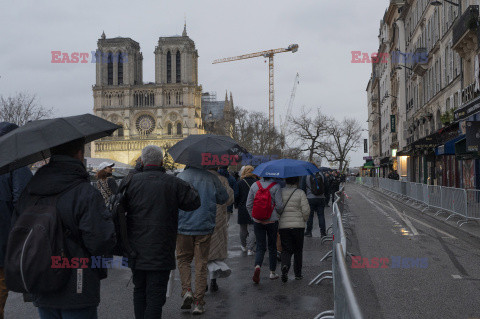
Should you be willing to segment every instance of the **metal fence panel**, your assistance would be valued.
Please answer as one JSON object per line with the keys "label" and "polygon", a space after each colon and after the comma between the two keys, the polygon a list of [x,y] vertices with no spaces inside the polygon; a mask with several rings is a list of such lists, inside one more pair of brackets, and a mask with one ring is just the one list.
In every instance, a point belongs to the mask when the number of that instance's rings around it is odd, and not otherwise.
{"label": "metal fence panel", "polygon": [[480,219],[480,191],[478,190],[468,190],[466,191],[467,209],[467,217],[469,218],[476,219]]}
{"label": "metal fence panel", "polygon": [[442,199],[441,195],[442,195],[441,189],[442,187],[440,186],[428,185],[428,189],[429,205],[432,207],[441,209],[442,207]]}
{"label": "metal fence panel", "polygon": [[442,209],[443,209],[450,212],[454,212],[454,202],[453,193],[451,190],[451,188],[446,187],[442,187],[442,193],[441,197],[442,201]]}
{"label": "metal fence panel", "polygon": [[341,244],[335,244],[333,251],[333,264],[332,266],[334,283],[334,293],[335,299],[334,308],[335,318],[356,319],[362,319],[363,317],[354,292],[350,278],[349,279],[348,268],[346,263],[345,256],[341,253],[344,249]]}
{"label": "metal fence panel", "polygon": [[467,216],[467,205],[466,194],[465,189],[452,188],[451,190],[453,194],[453,200],[454,212],[458,214],[463,216]]}

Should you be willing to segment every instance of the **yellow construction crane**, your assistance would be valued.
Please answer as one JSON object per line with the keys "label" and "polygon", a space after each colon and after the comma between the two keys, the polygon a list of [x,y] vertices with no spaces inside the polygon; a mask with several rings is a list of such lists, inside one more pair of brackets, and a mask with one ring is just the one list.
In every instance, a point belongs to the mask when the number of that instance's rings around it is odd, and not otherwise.
{"label": "yellow construction crane", "polygon": [[272,129],[274,128],[274,55],[278,53],[290,52],[294,53],[297,52],[299,47],[298,44],[293,44],[288,46],[288,48],[282,48],[254,53],[247,54],[239,56],[232,57],[214,60],[213,64],[229,62],[257,57],[269,58],[269,128]]}

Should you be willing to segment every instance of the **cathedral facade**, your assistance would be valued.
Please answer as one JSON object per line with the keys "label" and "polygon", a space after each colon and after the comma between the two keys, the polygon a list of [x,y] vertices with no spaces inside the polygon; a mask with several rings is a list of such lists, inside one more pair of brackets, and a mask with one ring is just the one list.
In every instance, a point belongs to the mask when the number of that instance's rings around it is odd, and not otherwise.
{"label": "cathedral facade", "polygon": [[202,116],[202,88],[198,83],[198,54],[194,42],[187,35],[185,26],[182,36],[160,37],[154,52],[155,56],[155,82],[143,83],[143,59],[139,43],[129,38],[118,37],[114,38],[106,38],[104,32],[97,43],[96,83],[93,87],[94,107],[94,114],[117,124],[123,127],[110,136],[92,143],[92,157],[107,158],[132,165],[140,155],[143,148],[148,145],[156,145],[166,149],[191,134],[205,134]]}

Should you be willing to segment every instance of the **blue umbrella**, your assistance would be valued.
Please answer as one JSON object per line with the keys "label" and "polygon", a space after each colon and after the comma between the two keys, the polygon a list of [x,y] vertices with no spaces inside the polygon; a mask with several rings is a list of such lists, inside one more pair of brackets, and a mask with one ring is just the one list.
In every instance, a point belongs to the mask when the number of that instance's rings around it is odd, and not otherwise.
{"label": "blue umbrella", "polygon": [[288,159],[281,159],[267,162],[259,165],[253,172],[253,174],[263,177],[282,178],[294,177],[299,176],[312,175],[317,172],[319,172],[319,170],[316,166],[311,163],[305,161]]}

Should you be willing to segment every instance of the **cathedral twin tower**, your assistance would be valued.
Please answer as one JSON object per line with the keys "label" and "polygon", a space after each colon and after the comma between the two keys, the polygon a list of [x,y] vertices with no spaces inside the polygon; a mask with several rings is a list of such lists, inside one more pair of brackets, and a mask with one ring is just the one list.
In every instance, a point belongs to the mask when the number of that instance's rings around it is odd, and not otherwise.
{"label": "cathedral twin tower", "polygon": [[187,35],[185,26],[182,36],[160,37],[154,52],[155,56],[155,82],[143,83],[143,58],[139,43],[129,38],[119,37],[107,39],[104,32],[97,43],[96,83],[93,87],[94,105],[94,114],[124,127],[115,133],[115,136],[97,141],[92,148],[92,156],[112,159],[122,162],[132,164],[144,146],[152,144],[167,148],[190,134],[203,134],[201,102],[202,87],[198,85],[198,54],[193,41]]}

